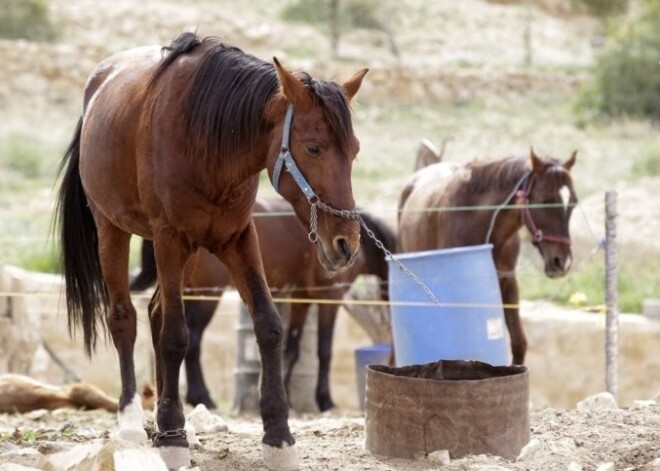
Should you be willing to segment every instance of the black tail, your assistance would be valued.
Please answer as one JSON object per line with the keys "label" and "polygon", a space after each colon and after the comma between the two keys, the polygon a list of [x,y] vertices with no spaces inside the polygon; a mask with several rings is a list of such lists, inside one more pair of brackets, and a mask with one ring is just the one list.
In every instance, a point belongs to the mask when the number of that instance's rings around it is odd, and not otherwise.
{"label": "black tail", "polygon": [[141,265],[139,274],[130,282],[130,291],[142,291],[154,285],[157,280],[157,270],[153,242],[147,239],[143,239],[141,251]]}
{"label": "black tail", "polygon": [[97,337],[97,319],[100,318],[105,330],[105,314],[108,304],[108,294],[102,275],[98,250],[98,238],[96,226],[84,192],[79,172],[80,146],[82,117],[78,123],[74,136],[65,154],[60,167],[60,172],[63,176],[59,191],[56,212],[56,222],[60,232],[61,260],[66,286],[66,300],[69,330],[71,334],[82,324],[86,352],[89,357],[95,349]]}

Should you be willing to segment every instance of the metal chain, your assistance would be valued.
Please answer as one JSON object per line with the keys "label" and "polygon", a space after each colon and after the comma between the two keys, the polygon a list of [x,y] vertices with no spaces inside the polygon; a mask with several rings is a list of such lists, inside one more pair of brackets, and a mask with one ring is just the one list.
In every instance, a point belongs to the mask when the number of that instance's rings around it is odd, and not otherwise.
{"label": "metal chain", "polygon": [[154,445],[157,445],[160,440],[167,438],[182,438],[187,439],[187,433],[185,429],[177,429],[173,430],[159,432],[155,432],[152,437]]}
{"label": "metal chain", "polygon": [[372,230],[368,227],[363,219],[358,215],[360,223],[365,230],[368,236],[373,239],[377,247],[383,251],[387,257],[391,259],[399,269],[403,273],[414,281],[424,291],[434,304],[440,305],[438,300],[426,284],[422,282],[419,278],[400,262],[383,244],[376,236]]}
{"label": "metal chain", "polygon": [[317,226],[318,222],[317,217],[317,207],[330,214],[347,219],[358,220],[369,237],[374,240],[375,244],[386,256],[390,258],[399,269],[403,273],[415,282],[424,291],[434,304],[440,304],[435,296],[425,283],[424,283],[413,273],[398,260],[384,245],[367,225],[357,210],[340,210],[333,208],[316,197],[314,201],[310,200],[311,208],[309,240],[315,243],[318,239]]}

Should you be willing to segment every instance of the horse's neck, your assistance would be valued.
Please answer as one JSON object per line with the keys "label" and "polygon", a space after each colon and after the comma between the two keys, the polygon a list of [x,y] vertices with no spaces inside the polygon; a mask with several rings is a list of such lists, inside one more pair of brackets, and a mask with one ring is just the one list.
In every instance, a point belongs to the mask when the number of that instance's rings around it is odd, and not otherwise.
{"label": "horse's neck", "polygon": [[[490,216],[488,221],[487,230],[492,230],[489,242],[496,246],[504,244],[522,228],[523,224],[521,210],[513,207],[518,203],[515,194],[511,196],[512,189],[510,190],[502,191],[495,203],[495,208],[488,212]],[[506,198],[511,198],[508,202]]]}

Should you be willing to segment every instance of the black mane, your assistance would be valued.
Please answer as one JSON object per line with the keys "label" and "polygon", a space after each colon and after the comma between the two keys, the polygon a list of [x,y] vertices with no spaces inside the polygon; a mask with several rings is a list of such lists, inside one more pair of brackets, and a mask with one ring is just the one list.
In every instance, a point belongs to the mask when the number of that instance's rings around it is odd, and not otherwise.
{"label": "black mane", "polygon": [[[510,157],[501,160],[490,162],[473,162],[468,164],[467,167],[472,173],[469,181],[464,187],[464,191],[468,193],[479,193],[492,190],[512,190],[522,177],[531,171],[530,161],[529,157]],[[565,178],[566,173],[562,165],[557,159],[550,157],[546,157],[541,159],[548,170],[545,174],[550,178],[556,178],[560,182]]]}
{"label": "black mane", "polygon": [[[194,33],[184,33],[169,46],[163,48],[164,58],[151,79],[152,86],[179,56],[202,49],[199,60],[191,75],[191,83],[184,120],[189,140],[188,147],[192,159],[200,159],[208,165],[217,165],[218,158],[222,159],[223,165],[232,165],[242,150],[251,149],[255,144],[264,124],[262,116],[266,105],[279,90],[279,82],[274,65],[246,53],[238,48],[224,44],[218,37],[208,37],[200,40]],[[302,72],[299,77],[310,91],[315,103],[323,107],[325,115],[342,149],[347,150],[353,136],[350,106],[341,86],[335,83],[317,80]]]}

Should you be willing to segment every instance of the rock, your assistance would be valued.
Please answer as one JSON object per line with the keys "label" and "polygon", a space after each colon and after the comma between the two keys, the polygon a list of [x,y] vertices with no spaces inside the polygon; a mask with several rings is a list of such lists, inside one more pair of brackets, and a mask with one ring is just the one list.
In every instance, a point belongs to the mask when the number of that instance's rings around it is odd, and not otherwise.
{"label": "rock", "polygon": [[70,450],[52,455],[49,459],[45,471],[131,471],[136,470],[167,471],[167,467],[156,449],[146,446],[141,446],[125,440],[117,439],[111,439],[88,444],[77,445]]}
{"label": "rock", "polygon": [[660,458],[656,458],[656,459],[637,469],[639,470],[636,471],[660,471]]}
{"label": "rock", "polygon": [[0,455],[0,463],[14,464],[28,467],[39,468],[43,468],[47,461],[47,458],[34,448],[24,448],[15,450],[8,451]]}
{"label": "rock", "polygon": [[599,465],[598,466],[596,469],[596,471],[615,471],[615,467],[613,462],[607,462]]}
{"label": "rock", "polygon": [[9,463],[5,463],[0,465],[0,471],[41,471],[41,468],[37,468],[29,467],[17,464]]}
{"label": "rock", "polygon": [[428,461],[434,464],[438,464],[442,466],[449,465],[451,461],[450,456],[448,450],[437,450],[428,454]]}
{"label": "rock", "polygon": [[538,439],[531,439],[522,449],[519,455],[515,461],[524,461],[528,459],[534,455],[540,448],[541,444]]}
{"label": "rock", "polygon": [[572,462],[568,465],[567,470],[568,471],[582,471],[583,469],[581,464],[574,462]]}
{"label": "rock", "polygon": [[657,402],[654,400],[634,400],[631,406],[634,409],[643,409],[651,407],[657,405]]}
{"label": "rock", "polygon": [[228,430],[227,424],[220,416],[209,411],[204,404],[198,404],[192,412],[188,415],[187,420],[194,428],[196,432],[201,433],[223,432]]}
{"label": "rock", "polygon": [[548,446],[549,450],[555,454],[561,456],[571,456],[576,452],[576,447],[575,440],[571,438],[560,438],[562,439],[555,440],[549,443]]}
{"label": "rock", "polygon": [[613,395],[608,392],[602,392],[598,394],[590,396],[577,403],[577,410],[583,412],[596,410],[613,409],[618,409],[618,405]]}

